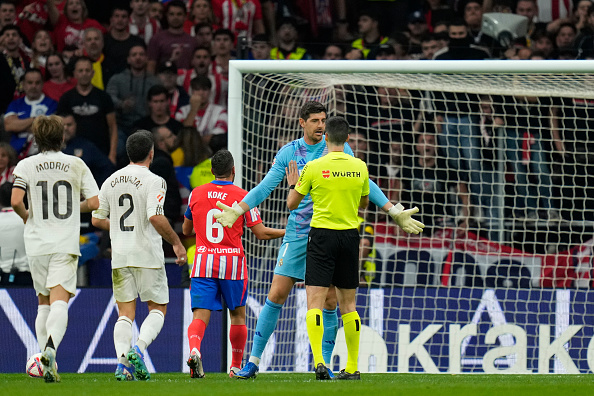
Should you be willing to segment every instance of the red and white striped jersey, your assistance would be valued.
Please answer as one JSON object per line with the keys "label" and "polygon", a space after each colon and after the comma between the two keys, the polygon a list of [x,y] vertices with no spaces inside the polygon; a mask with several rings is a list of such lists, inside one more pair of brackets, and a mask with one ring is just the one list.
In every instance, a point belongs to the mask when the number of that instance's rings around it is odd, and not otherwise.
{"label": "red and white striped jersey", "polygon": [[185,213],[185,217],[192,221],[196,235],[196,251],[190,276],[195,277],[224,279],[229,280],[242,280],[247,278],[247,265],[241,238],[243,234],[243,226],[251,227],[262,222],[258,209],[254,208],[244,214],[231,228],[227,228],[216,222],[213,214],[222,212],[216,207],[216,202],[220,201],[229,206],[241,201],[247,192],[227,181],[217,180],[197,187],[190,193],[188,208]]}

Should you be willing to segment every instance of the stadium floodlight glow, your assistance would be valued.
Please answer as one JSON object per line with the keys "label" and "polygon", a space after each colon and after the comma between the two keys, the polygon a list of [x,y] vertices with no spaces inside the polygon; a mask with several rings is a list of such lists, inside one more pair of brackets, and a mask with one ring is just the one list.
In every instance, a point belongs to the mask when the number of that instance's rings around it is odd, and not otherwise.
{"label": "stadium floodlight glow", "polygon": [[[444,231],[433,238],[407,238],[396,232],[395,227],[383,213],[374,214],[377,275],[370,288],[361,288],[357,302],[363,323],[379,335],[364,341],[379,355],[369,357],[367,370],[446,372],[587,373],[594,364],[594,313],[583,307],[594,298],[591,275],[594,252],[594,223],[588,220],[594,183],[579,181],[594,173],[592,151],[576,152],[594,144],[594,61],[483,60],[479,61],[269,61],[232,60],[229,69],[229,148],[235,158],[236,184],[249,191],[264,177],[280,147],[304,134],[298,123],[300,107],[308,100],[320,100],[328,109],[328,115],[345,115],[354,131],[367,140],[362,152],[379,185],[393,201],[401,200],[405,206],[420,205],[390,183],[397,178],[405,185],[412,185],[412,165],[419,155],[416,138],[421,133],[435,133],[439,141],[441,127],[440,115],[458,117],[468,108],[477,109],[471,115],[473,125],[493,139],[494,190],[491,194],[496,211],[491,223],[473,213],[471,231],[483,238],[488,230],[491,241],[467,234],[459,236],[454,232],[462,207],[454,185],[461,180],[439,173],[435,182],[448,187],[444,194],[445,214],[432,214],[430,205],[420,210],[436,222],[446,220]],[[282,311],[278,327],[262,358],[260,370],[305,371],[311,370],[305,322],[305,294],[303,288],[295,288]],[[244,245],[250,268],[248,310],[248,346],[276,264],[279,242],[260,242],[247,235]],[[285,224],[287,186],[284,181],[259,207],[265,224]],[[542,175],[552,177],[553,205],[563,205],[561,222],[538,203],[524,219],[515,212],[517,200],[545,201]],[[559,132],[578,159],[571,172],[585,171],[583,175],[561,174],[553,133]],[[403,144],[402,164],[393,177],[379,172],[392,163],[390,149],[392,145]],[[531,130],[512,123],[510,108],[530,114]],[[539,160],[546,174],[537,174],[535,168],[522,171],[522,166],[532,165]],[[449,102],[438,95],[441,91],[453,94]],[[374,346],[381,338],[387,348]],[[560,276],[558,266],[568,266]],[[543,144],[537,149],[532,143],[537,140]]]}

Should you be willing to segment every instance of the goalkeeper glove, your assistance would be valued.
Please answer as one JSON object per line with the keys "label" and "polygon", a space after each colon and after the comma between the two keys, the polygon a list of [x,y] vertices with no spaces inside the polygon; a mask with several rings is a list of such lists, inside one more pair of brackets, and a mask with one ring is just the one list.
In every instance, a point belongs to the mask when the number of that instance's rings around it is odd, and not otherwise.
{"label": "goalkeeper glove", "polygon": [[405,210],[403,206],[399,203],[390,208],[388,213],[401,229],[408,233],[418,234],[422,231],[425,226],[423,223],[412,218],[411,216],[419,211],[418,206],[411,209]]}
{"label": "goalkeeper glove", "polygon": [[237,202],[236,202],[230,207],[219,201],[217,201],[216,205],[223,212],[214,214],[214,218],[215,218],[217,222],[224,226],[231,228],[238,218],[246,212],[241,208]]}

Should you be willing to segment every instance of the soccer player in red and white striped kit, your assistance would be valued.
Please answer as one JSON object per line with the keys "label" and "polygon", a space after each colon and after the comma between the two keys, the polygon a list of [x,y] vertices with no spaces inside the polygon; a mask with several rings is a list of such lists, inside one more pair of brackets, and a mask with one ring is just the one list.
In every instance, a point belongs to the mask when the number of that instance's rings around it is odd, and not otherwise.
{"label": "soccer player in red and white striped kit", "polygon": [[243,221],[236,222],[232,228],[225,228],[215,220],[214,214],[222,212],[217,208],[217,200],[230,206],[243,199],[248,192],[232,184],[235,174],[234,159],[228,150],[220,150],[211,158],[214,181],[197,187],[191,193],[183,224],[183,235],[196,234],[196,252],[191,273],[191,292],[193,319],[187,330],[190,348],[190,356],[187,363],[190,368],[190,376],[195,379],[204,377],[200,349],[203,336],[213,310],[222,311],[221,296],[223,297],[230,311],[231,323],[229,337],[232,348],[232,361],[229,376],[233,377],[240,368],[247,337],[247,329],[245,323],[245,307],[247,295],[248,270],[241,239],[244,223],[258,239],[265,240],[284,237],[284,229],[274,229],[264,226],[257,208],[252,209],[242,216]]}

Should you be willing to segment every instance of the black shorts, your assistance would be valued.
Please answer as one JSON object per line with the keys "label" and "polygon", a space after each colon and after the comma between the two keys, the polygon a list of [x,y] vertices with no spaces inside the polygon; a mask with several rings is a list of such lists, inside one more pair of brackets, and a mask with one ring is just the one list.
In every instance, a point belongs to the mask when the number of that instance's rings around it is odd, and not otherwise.
{"label": "black shorts", "polygon": [[307,248],[306,267],[305,284],[311,286],[316,286],[329,287],[331,284],[337,287],[345,289],[356,289],[359,284],[359,243],[360,237],[357,229],[339,230],[335,230],[312,227],[309,233]]}

